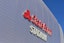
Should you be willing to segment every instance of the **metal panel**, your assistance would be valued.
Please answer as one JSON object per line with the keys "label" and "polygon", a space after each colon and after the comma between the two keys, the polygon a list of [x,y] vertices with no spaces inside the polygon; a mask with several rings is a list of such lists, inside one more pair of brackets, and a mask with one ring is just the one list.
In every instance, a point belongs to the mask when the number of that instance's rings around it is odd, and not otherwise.
{"label": "metal panel", "polygon": [[[0,0],[0,41],[1,43],[60,43],[60,30],[57,22],[54,16],[53,15],[44,3],[43,1],[39,0]],[[29,9],[31,13],[31,15],[36,15],[40,21],[41,19],[44,24],[45,22],[47,26],[51,29],[53,33],[52,32],[52,36],[49,35],[43,31],[41,29],[30,22],[23,17],[22,14],[26,9]],[[45,41],[40,39],[41,38],[38,38],[30,33],[30,29],[29,26],[32,25],[36,27],[41,31],[46,34],[48,39],[47,40],[46,42]]]}

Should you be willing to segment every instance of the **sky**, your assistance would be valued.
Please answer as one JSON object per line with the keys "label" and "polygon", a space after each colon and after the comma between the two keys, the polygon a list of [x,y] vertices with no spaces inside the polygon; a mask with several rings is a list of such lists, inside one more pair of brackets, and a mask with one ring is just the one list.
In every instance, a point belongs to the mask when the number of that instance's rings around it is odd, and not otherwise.
{"label": "sky", "polygon": [[43,0],[48,7],[54,15],[61,26],[64,34],[64,0]]}

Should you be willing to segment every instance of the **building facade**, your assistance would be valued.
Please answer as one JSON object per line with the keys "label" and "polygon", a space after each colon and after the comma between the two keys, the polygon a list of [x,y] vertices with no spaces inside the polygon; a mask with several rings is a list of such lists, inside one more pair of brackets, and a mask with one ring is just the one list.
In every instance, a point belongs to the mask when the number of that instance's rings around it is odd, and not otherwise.
{"label": "building facade", "polygon": [[0,6],[0,42],[3,43],[63,43],[63,34],[61,26],[59,24],[54,16],[49,9],[42,0],[1,0],[0,3],[1,1]]}

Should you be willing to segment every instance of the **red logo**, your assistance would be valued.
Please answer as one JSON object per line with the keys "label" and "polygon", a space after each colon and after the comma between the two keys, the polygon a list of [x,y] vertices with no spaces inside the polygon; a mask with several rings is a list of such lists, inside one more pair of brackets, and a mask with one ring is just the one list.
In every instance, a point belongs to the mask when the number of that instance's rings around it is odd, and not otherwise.
{"label": "red logo", "polygon": [[50,35],[52,35],[52,30],[49,29],[46,25],[46,24],[41,22],[41,20],[40,20],[35,16],[34,15],[32,16],[30,15],[30,11],[28,10],[26,10],[23,15],[23,17],[27,19],[40,28],[46,32]]}
{"label": "red logo", "polygon": [[28,10],[26,10],[23,15],[24,17],[25,18],[29,20],[31,20],[30,11]]}

